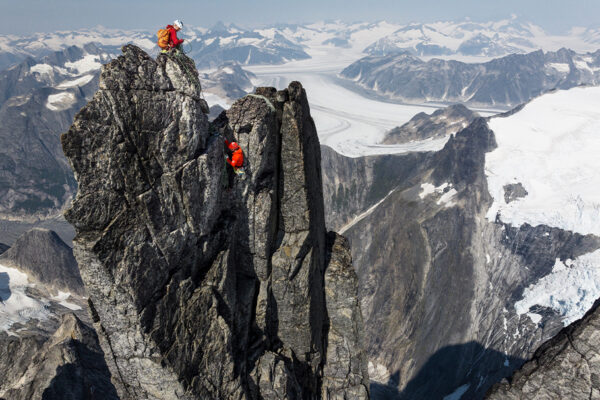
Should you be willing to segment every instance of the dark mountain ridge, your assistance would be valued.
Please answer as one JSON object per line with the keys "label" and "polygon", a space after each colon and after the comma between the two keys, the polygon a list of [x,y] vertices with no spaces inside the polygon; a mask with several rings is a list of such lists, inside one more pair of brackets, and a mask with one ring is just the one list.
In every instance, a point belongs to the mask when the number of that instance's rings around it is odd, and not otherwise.
{"label": "dark mountain ridge", "polygon": [[478,106],[490,106],[513,107],[526,102],[552,89],[566,89],[582,85],[597,85],[600,81],[600,50],[593,53],[579,54],[564,48],[555,52],[536,51],[528,54],[513,54],[483,63],[467,63],[451,60],[432,59],[427,62],[407,53],[397,54],[382,57],[370,56],[357,61],[346,68],[341,73],[345,78],[355,81],[357,85],[389,98],[409,102],[431,102],[466,103]]}

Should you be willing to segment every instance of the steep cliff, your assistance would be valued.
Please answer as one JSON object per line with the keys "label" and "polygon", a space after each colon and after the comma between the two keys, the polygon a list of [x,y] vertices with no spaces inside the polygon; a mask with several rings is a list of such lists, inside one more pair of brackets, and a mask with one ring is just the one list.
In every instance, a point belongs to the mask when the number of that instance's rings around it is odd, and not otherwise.
{"label": "steep cliff", "polygon": [[[200,96],[201,89],[193,61],[184,56],[159,56],[155,61],[136,46],[124,46],[122,56],[102,68],[99,91],[76,117],[73,126],[62,138],[63,149],[74,170],[80,188],[67,217],[77,230],[74,250],[90,300],[91,312],[121,399],[251,399],[368,398],[368,381],[361,334],[362,323],[357,295],[357,282],[346,242],[325,230],[319,143],[304,89],[296,81],[283,91],[263,87],[236,102],[210,126]],[[245,176],[230,181],[225,167],[223,137],[239,142],[245,153]]]}
{"label": "steep cliff", "polygon": [[600,327],[600,301],[597,301],[592,308],[584,317],[565,328],[554,337],[542,345],[535,353],[532,359],[523,365],[511,378],[496,385],[488,392],[487,399],[505,399],[509,400],[526,399],[595,399],[600,398],[600,338],[598,334]]}
{"label": "steep cliff", "polygon": [[[359,288],[365,324],[373,399],[400,399],[441,398],[453,394],[468,399],[482,398],[490,386],[512,373],[545,341],[557,333],[573,312],[584,307],[588,298],[595,295],[598,280],[593,256],[600,248],[600,237],[553,223],[508,223],[507,212],[489,214],[492,205],[497,199],[515,208],[535,195],[536,183],[553,184],[544,176],[560,175],[572,167],[591,191],[599,186],[588,180],[598,175],[585,163],[595,155],[577,144],[576,153],[566,153],[573,163],[551,162],[534,170],[540,174],[528,179],[518,178],[520,170],[533,169],[525,162],[535,154],[543,154],[553,160],[545,145],[571,152],[572,137],[578,140],[594,137],[584,133],[560,135],[560,146],[548,126],[569,127],[576,133],[598,121],[596,114],[580,113],[583,123],[548,124],[546,119],[553,115],[572,115],[564,110],[564,104],[577,104],[573,98],[544,113],[537,110],[532,123],[517,122],[507,131],[489,127],[528,112],[530,106],[491,121],[478,118],[450,139],[441,151],[359,158],[348,158],[324,150],[324,193],[331,194],[326,203],[326,215],[336,216],[329,223],[344,222],[341,231],[350,241],[359,280]],[[506,148],[506,135],[520,130],[531,125],[543,139],[515,140],[515,147],[528,155],[520,159],[513,153],[502,156],[515,169],[504,175],[491,163],[490,156]],[[565,192],[575,199],[581,193],[578,210],[586,210],[587,192],[580,192],[575,182],[564,180],[570,184],[552,189]],[[585,216],[578,225],[597,227],[598,218],[579,211],[572,214]],[[502,177],[497,191],[489,183],[489,179]],[[561,198],[551,191],[547,198]]]}

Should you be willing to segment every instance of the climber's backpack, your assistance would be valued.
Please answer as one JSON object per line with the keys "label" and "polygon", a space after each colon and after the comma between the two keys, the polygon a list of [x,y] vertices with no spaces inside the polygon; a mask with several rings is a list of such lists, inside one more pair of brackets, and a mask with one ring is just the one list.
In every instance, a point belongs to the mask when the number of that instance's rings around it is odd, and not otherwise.
{"label": "climber's backpack", "polygon": [[168,29],[159,29],[157,33],[158,39],[157,43],[160,48],[162,49],[166,49],[170,46],[169,45],[170,34]]}

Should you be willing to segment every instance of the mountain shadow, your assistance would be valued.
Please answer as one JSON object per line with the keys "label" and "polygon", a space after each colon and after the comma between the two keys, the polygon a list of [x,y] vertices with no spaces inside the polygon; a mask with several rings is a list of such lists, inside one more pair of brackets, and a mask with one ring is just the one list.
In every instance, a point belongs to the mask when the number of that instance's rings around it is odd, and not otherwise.
{"label": "mountain shadow", "polygon": [[402,391],[398,390],[400,372],[396,371],[391,377],[387,385],[376,383],[371,383],[371,396],[373,400],[408,400],[419,399],[438,400],[452,394],[460,387],[464,387],[464,395],[456,397],[462,400],[482,399],[489,388],[495,383],[508,376],[523,364],[525,360],[507,355],[503,353],[492,349],[488,349],[473,341],[464,344],[447,346],[439,350],[431,356],[414,378],[410,380]]}
{"label": "mountain shadow", "polygon": [[110,374],[104,358],[104,354],[91,349],[84,343],[77,340],[72,340],[68,345],[68,350],[72,351],[78,358],[75,362],[59,365],[56,369],[56,373],[54,377],[42,394],[41,400],[119,400],[116,390],[110,380]]}

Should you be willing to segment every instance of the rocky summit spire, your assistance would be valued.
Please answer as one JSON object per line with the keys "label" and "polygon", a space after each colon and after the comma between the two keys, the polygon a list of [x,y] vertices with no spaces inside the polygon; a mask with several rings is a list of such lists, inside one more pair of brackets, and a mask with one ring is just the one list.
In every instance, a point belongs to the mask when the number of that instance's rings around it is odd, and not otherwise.
{"label": "rocky summit spire", "polygon": [[[90,307],[116,388],[123,399],[368,399],[366,360],[362,347],[362,320],[357,294],[357,281],[346,240],[325,230],[319,144],[304,88],[295,81],[284,91],[264,87],[241,99],[209,126],[193,61],[184,56],[159,56],[156,61],[134,45],[124,46],[122,56],[103,67],[99,92],[78,114],[70,130],[62,138],[63,149],[74,170],[80,188],[67,217],[77,230],[74,250],[90,300]],[[245,154],[245,178],[237,177],[230,186],[225,167],[223,137],[239,142]]]}

